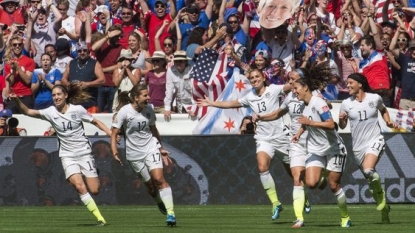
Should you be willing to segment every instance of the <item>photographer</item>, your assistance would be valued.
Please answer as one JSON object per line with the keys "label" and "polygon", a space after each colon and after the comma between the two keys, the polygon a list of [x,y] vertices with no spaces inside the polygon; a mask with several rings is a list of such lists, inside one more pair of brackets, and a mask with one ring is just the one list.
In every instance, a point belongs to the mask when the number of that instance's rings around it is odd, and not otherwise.
{"label": "photographer", "polygon": [[240,134],[255,134],[256,126],[256,125],[252,120],[252,116],[245,116],[242,120],[240,127]]}
{"label": "photographer", "polygon": [[25,129],[21,128],[17,128],[19,122],[17,118],[12,117],[12,111],[9,109],[5,109],[0,112],[0,136],[27,136],[27,132]]}

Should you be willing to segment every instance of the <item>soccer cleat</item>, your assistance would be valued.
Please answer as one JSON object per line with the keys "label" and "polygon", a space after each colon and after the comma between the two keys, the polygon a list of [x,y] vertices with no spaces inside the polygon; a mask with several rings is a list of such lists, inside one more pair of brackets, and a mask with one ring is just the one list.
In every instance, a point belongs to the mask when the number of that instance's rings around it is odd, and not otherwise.
{"label": "soccer cleat", "polygon": [[390,210],[390,206],[388,205],[386,205],[384,209],[383,208],[381,212],[382,216],[382,223],[385,224],[389,224],[390,222],[389,216]]}
{"label": "soccer cleat", "polygon": [[305,223],[304,225],[304,222],[298,219],[295,221],[294,222],[294,226],[293,224],[292,228],[299,228],[304,227]]}
{"label": "soccer cleat", "polygon": [[168,215],[167,217],[166,224],[167,222],[167,226],[171,226],[171,227],[176,225],[176,220],[174,215]]}
{"label": "soccer cleat", "polygon": [[278,219],[281,211],[283,211],[283,209],[282,204],[277,205],[273,210],[273,213],[271,219],[274,220]]}
{"label": "soccer cleat", "polygon": [[351,221],[349,216],[345,217],[342,217],[341,222],[341,227],[350,227],[351,225]]}
{"label": "soccer cleat", "polygon": [[377,209],[379,211],[383,210],[386,206],[387,205],[386,202],[386,198],[385,193],[382,189],[382,192],[378,194],[377,193],[377,198],[375,199],[377,204],[376,210]]}
{"label": "soccer cleat", "polygon": [[101,227],[105,226],[106,224],[105,220],[101,220],[97,221],[97,222],[96,226]]}
{"label": "soccer cleat", "polygon": [[159,202],[161,203],[157,203],[158,208],[160,212],[164,215],[167,215],[167,211],[165,206],[163,202]]}
{"label": "soccer cleat", "polygon": [[311,212],[311,204],[310,204],[308,199],[306,199],[304,205],[304,211],[307,215],[308,214]]}

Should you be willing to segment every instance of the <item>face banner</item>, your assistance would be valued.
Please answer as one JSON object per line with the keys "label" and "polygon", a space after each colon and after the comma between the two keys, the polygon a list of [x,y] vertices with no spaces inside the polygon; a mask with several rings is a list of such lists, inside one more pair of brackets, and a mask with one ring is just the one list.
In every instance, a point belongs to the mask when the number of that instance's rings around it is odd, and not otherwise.
{"label": "face banner", "polygon": [[259,18],[259,22],[261,27],[268,29],[276,28],[283,24],[287,19],[290,19],[300,4],[300,0],[261,0],[258,6],[257,11]]}

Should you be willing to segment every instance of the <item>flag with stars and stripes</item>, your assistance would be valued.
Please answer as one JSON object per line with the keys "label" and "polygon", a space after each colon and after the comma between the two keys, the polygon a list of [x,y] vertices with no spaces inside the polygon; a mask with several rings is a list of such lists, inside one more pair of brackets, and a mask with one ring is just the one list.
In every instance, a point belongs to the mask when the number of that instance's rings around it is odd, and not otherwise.
{"label": "flag with stars and stripes", "polygon": [[[216,100],[222,92],[225,87],[227,82],[226,59],[226,55],[223,53],[219,54],[215,49],[205,48],[197,58],[192,71],[190,74],[190,78],[193,79],[193,99],[195,103],[198,99],[202,99],[206,96],[212,100]],[[205,115],[207,111],[207,107],[198,107],[195,105],[190,106],[185,106],[187,111],[192,113],[200,119]]]}
{"label": "flag with stars and stripes", "polygon": [[[201,119],[193,130],[193,134],[235,134],[239,133],[239,129],[244,116],[248,116],[252,114],[252,110],[248,108],[223,109],[212,107],[208,107],[206,115]],[[235,66],[232,77],[228,81],[223,91],[216,101],[231,101],[235,100],[240,99],[251,91],[252,87],[248,79],[244,75],[240,74],[240,69]]]}

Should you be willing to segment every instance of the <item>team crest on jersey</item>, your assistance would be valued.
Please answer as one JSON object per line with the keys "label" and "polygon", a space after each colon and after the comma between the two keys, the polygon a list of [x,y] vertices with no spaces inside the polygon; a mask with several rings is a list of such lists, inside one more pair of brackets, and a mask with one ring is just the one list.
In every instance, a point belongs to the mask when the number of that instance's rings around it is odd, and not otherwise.
{"label": "team crest on jersey", "polygon": [[374,102],[372,101],[370,101],[368,105],[369,105],[370,108],[374,108],[375,106]]}
{"label": "team crest on jersey", "polygon": [[77,115],[74,113],[75,114],[71,114],[71,118],[72,120],[76,120],[77,119]]}
{"label": "team crest on jersey", "polygon": [[315,107],[312,107],[311,111],[312,109],[312,113],[315,113],[316,111]]}
{"label": "team crest on jersey", "polygon": [[270,93],[266,93],[265,96],[265,98],[270,98],[271,93],[270,95]]}

